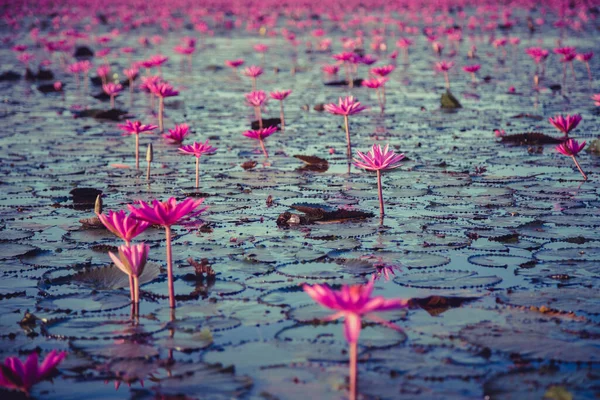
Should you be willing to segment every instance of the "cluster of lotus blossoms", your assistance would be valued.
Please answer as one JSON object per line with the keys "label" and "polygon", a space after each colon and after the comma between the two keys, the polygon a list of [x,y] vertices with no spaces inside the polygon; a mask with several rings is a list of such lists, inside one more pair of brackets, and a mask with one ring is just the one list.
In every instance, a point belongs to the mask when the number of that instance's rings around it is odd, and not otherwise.
{"label": "cluster of lotus blossoms", "polygon": [[[131,243],[153,224],[164,229],[168,281],[169,307],[176,307],[171,243],[173,226],[190,223],[206,210],[201,199],[187,198],[180,201],[172,197],[165,201],[154,200],[148,203],[140,201],[127,205],[127,209],[98,214],[99,219],[105,227],[124,242],[117,251],[108,253],[116,267],[128,275],[131,300],[135,314],[139,313],[140,292],[139,279],[147,264],[150,248],[145,242]],[[191,132],[187,123],[176,124],[172,129],[164,129],[165,99],[179,95],[179,91],[162,78],[162,70],[170,59],[158,53],[142,61],[132,62],[131,57],[138,49],[123,46],[119,51],[129,59],[128,67],[122,70],[126,83],[112,81],[113,72],[107,58],[112,50],[101,47],[95,55],[105,61],[94,70],[102,82],[103,92],[110,97],[110,107],[114,109],[116,100],[128,83],[131,101],[136,86],[149,95],[152,110],[158,98],[158,114],[157,125],[128,120],[119,126],[125,135],[135,135],[135,166],[139,170],[140,134],[159,131],[166,142],[178,146],[178,153],[195,157],[195,188],[200,186],[200,161],[202,156],[214,154],[218,150],[207,141],[184,144]],[[377,56],[357,51],[368,47],[364,34],[342,38],[343,51],[330,55],[334,61],[320,68],[324,74],[332,78],[342,71],[348,87],[352,89],[361,73],[369,74],[359,85],[375,91],[381,114],[386,111],[386,85],[395,69],[401,51],[406,66],[410,66],[409,53],[419,38],[420,29],[408,23],[398,21],[399,33],[395,50],[389,53],[384,65],[374,66],[385,55],[390,37],[384,31],[374,30],[370,46]],[[343,285],[339,291],[324,285],[303,285],[304,291],[319,304],[335,312],[326,321],[344,318],[344,336],[349,345],[350,367],[350,398],[355,400],[357,389],[357,349],[363,320],[370,320],[395,329],[401,329],[373,314],[408,307],[406,299],[388,299],[373,295],[375,276],[365,285]],[[262,64],[243,67],[246,61],[240,58],[224,61],[237,77],[240,73],[251,80],[251,91],[244,95],[246,104],[253,109],[258,128],[243,132],[243,136],[257,141],[265,158],[270,157],[264,142],[269,136],[286,130],[284,102],[293,91],[277,90],[268,93],[259,89],[259,79],[264,73],[269,46],[259,43],[252,47],[260,56]],[[349,118],[368,110],[351,94],[324,106],[324,111],[344,118],[348,162],[357,167],[376,174],[381,219],[385,214],[381,173],[399,168],[405,156],[386,145],[373,144],[369,151],[353,153]],[[38,367],[37,353],[32,353],[24,363],[13,357],[8,358],[0,369],[0,386],[21,390],[27,393],[34,384],[50,377],[66,354],[52,351]],[[457,62],[450,58],[459,54],[463,33],[449,22],[434,28],[435,21],[423,17],[428,26],[424,29],[425,39],[435,58],[433,69],[443,75],[446,89],[450,90],[450,74]],[[487,22],[484,17],[473,16],[466,21],[466,31],[483,27],[490,32],[490,43],[504,62],[508,56],[507,47],[511,47],[514,53],[522,41],[517,37],[492,38],[500,22],[504,27],[514,24],[509,11]],[[587,144],[568,137],[581,121],[581,116],[577,114],[550,118],[550,123],[565,134],[563,142],[556,147],[556,151],[571,158],[582,175],[588,179],[576,157]],[[584,62],[590,81],[593,75],[589,64],[594,52],[579,53],[572,47],[559,47],[553,51],[563,66],[564,79],[569,65],[575,77],[574,61]],[[535,63],[534,88],[539,89],[551,51],[538,47],[529,47],[525,51]],[[46,39],[36,41],[51,53],[72,51],[73,42],[89,37],[86,33],[71,30],[62,33],[73,40],[69,43]],[[83,80],[86,91],[90,72],[95,66],[89,61],[78,61],[65,66],[67,72],[73,74],[78,87]],[[197,39],[185,36],[173,49],[192,71],[192,57],[196,50]],[[319,27],[311,31],[310,47],[319,51],[331,51],[333,43],[325,29]],[[264,124],[263,115],[269,99],[279,102],[280,126]],[[18,60],[28,69],[36,58],[26,45],[14,45]],[[300,42],[295,33],[283,27],[279,33],[297,54]],[[460,66],[475,85],[482,65],[471,63]],[[138,38],[141,46],[158,45],[164,40],[160,35]],[[256,28],[249,20],[247,29],[273,28],[266,15]],[[201,34],[210,35],[210,29],[203,21],[197,21],[193,27]],[[96,36],[96,43],[104,47],[116,34]],[[393,272],[393,266],[377,264],[386,280]],[[467,54],[470,59],[476,59],[477,47],[472,45]],[[152,157],[152,142],[147,150],[148,174]],[[600,107],[600,93],[591,98]],[[54,86],[57,91],[64,90],[59,80]],[[40,66],[49,65],[50,60],[41,60]],[[339,22],[346,29],[351,23]],[[497,137],[506,133],[498,130]]]}

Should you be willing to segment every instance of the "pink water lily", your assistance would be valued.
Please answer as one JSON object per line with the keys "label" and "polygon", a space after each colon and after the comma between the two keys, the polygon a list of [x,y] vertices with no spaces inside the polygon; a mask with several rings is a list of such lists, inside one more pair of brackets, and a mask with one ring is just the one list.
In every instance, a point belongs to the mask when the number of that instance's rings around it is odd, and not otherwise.
{"label": "pink water lily", "polygon": [[243,70],[243,74],[248,77],[252,78],[252,90],[255,91],[257,90],[257,78],[264,73],[262,68],[258,66],[252,65]]}
{"label": "pink water lily", "polygon": [[261,111],[261,107],[264,105],[267,100],[266,93],[261,90],[259,91],[253,91],[249,93],[245,94],[246,103],[254,108],[255,113],[255,117],[256,117],[259,124],[259,129],[263,129],[263,123]]}
{"label": "pink water lily", "polygon": [[103,90],[106,94],[110,96],[110,105],[111,109],[115,109],[115,97],[121,92],[123,88],[121,84],[109,83],[107,83],[102,86]]}
{"label": "pink water lily", "polygon": [[351,146],[351,142],[349,130],[349,124],[348,117],[359,113],[366,109],[358,100],[355,100],[353,96],[348,96],[343,99],[340,96],[338,104],[332,103],[324,106],[325,111],[335,115],[342,115],[344,118],[345,127],[347,143],[347,155],[349,159],[352,153]]}
{"label": "pink water lily", "polygon": [[155,125],[144,125],[139,121],[132,122],[127,120],[125,124],[116,125],[124,131],[123,135],[135,135],[135,149],[136,169],[139,169],[139,134],[145,132],[150,132],[158,127]]}
{"label": "pink water lily", "polygon": [[206,140],[205,143],[201,143],[195,142],[193,144],[180,147],[179,152],[183,154],[192,155],[196,156],[196,170],[195,168],[196,176],[196,190],[199,186],[199,173],[200,157],[205,154],[214,154],[218,149],[209,145],[209,140]]}
{"label": "pink water lily", "polygon": [[103,213],[97,214],[98,218],[107,229],[118,237],[125,241],[127,245],[136,237],[145,231],[150,225],[150,223],[134,218],[131,214],[129,216],[125,211],[121,210],[116,212],[109,210],[107,214]]}
{"label": "pink water lily", "polygon": [[385,109],[386,98],[385,89],[385,85],[389,78],[381,77],[375,77],[375,78],[363,80],[362,82],[362,86],[377,90],[376,91],[377,97],[380,108],[382,114]]}
{"label": "pink water lily", "polygon": [[173,144],[181,144],[185,138],[189,135],[189,127],[186,123],[175,125],[175,129],[169,129],[167,134],[163,134],[162,136],[168,143]]}
{"label": "pink water lily", "polygon": [[28,394],[34,385],[51,377],[55,371],[57,366],[63,361],[67,354],[66,352],[59,352],[52,350],[45,358],[39,366],[38,353],[34,352],[30,354],[24,364],[18,357],[6,357],[4,364],[0,364],[0,386],[9,389],[16,389]]}
{"label": "pink water lily", "polygon": [[393,150],[389,150],[389,145],[387,145],[382,150],[381,145],[374,144],[369,152],[365,154],[359,151],[357,151],[358,158],[354,158],[354,165],[357,167],[372,171],[376,171],[377,175],[379,201],[380,207],[380,214],[382,218],[384,215],[384,205],[382,191],[381,176],[381,172],[397,168],[401,165],[400,162],[405,158],[404,154],[396,154]]}
{"label": "pink water lily", "polygon": [[169,303],[171,308],[176,307],[173,280],[173,268],[171,243],[172,235],[171,226],[197,216],[206,210],[207,207],[200,208],[205,198],[197,199],[187,198],[179,204],[173,196],[164,202],[161,202],[157,200],[153,200],[151,205],[143,201],[137,201],[138,208],[133,205],[126,205],[134,217],[140,220],[151,224],[160,225],[165,228],[168,281],[169,291]]}
{"label": "pink water lily", "polygon": [[582,118],[580,114],[576,114],[572,115],[568,115],[564,116],[562,115],[558,115],[554,117],[549,118],[549,122],[556,128],[565,134],[565,136],[568,136],[570,132],[576,128],[580,122],[581,122]]}
{"label": "pink water lily", "polygon": [[277,127],[273,126],[262,129],[254,130],[250,130],[243,132],[243,135],[249,138],[259,141],[262,151],[266,158],[268,158],[268,153],[265,147],[264,143],[264,139],[265,139],[273,134],[277,131]]}
{"label": "pink water lily", "polygon": [[471,74],[472,82],[475,83],[476,81],[476,79],[475,74],[480,70],[481,66],[480,64],[474,64],[472,65],[462,66],[463,71],[467,72],[467,73]]}
{"label": "pink water lily", "polygon": [[587,180],[587,176],[582,169],[576,157],[578,153],[582,151],[586,144],[585,140],[581,143],[573,139],[570,139],[556,146],[556,150],[563,155],[571,157],[579,171],[585,180]]}
{"label": "pink water lily", "polygon": [[450,69],[452,69],[455,63],[452,61],[440,61],[435,64],[435,70],[444,74],[445,81],[446,85],[446,89],[450,89],[449,73]]}
{"label": "pink water lily", "polygon": [[281,91],[274,91],[269,94],[271,98],[279,101],[280,103],[280,110],[281,130],[284,131],[285,129],[285,117],[283,105],[283,101],[293,92],[290,90],[283,90]]}
{"label": "pink water lily", "polygon": [[179,95],[179,91],[175,90],[169,83],[165,82],[158,82],[150,87],[152,93],[159,98],[159,116],[158,114],[159,129],[161,133],[164,131],[163,117],[164,113],[164,99],[168,97],[173,97]]}
{"label": "pink water lily", "polygon": [[139,278],[143,272],[147,261],[149,250],[149,246],[144,243],[134,245],[123,245],[118,248],[118,256],[111,252],[107,253],[117,267],[126,274],[133,280],[133,290],[131,294],[132,303],[136,304],[139,303]]}
{"label": "pink water lily", "polygon": [[350,348],[350,399],[356,399],[357,371],[356,367],[357,357],[357,345],[361,330],[363,318],[400,331],[401,328],[372,314],[372,313],[399,309],[408,307],[408,300],[402,299],[386,299],[381,296],[371,297],[375,281],[371,279],[366,285],[344,285],[341,290],[336,291],[325,285],[316,284],[311,286],[304,284],[302,289],[316,302],[326,308],[332,309],[336,312],[324,320],[329,321],[344,318],[344,334]]}

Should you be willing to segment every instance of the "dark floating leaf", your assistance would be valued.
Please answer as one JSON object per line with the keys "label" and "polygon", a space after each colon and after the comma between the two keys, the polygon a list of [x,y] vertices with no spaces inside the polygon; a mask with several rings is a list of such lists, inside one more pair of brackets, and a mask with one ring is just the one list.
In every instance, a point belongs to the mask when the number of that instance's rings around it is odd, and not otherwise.
{"label": "dark floating leaf", "polygon": [[127,114],[127,111],[116,109],[105,110],[97,109],[87,109],[83,110],[71,110],[75,117],[82,118],[90,117],[102,120],[119,121],[123,120],[123,116]]}
{"label": "dark floating leaf", "polygon": [[245,170],[249,170],[255,168],[257,164],[257,162],[252,160],[253,161],[247,161],[241,164],[241,167]]}
{"label": "dark floating leaf", "polygon": [[[349,81],[345,80],[337,80],[339,81],[335,81],[325,82],[324,85],[327,86],[349,86]],[[355,87],[359,87],[362,85],[363,79],[359,78],[353,80],[353,86]]]}
{"label": "dark floating leaf", "polygon": [[524,118],[540,121],[544,119],[542,116],[525,113],[520,113],[522,114],[519,114],[511,117],[517,119]]}
{"label": "dark floating leaf", "polygon": [[0,75],[0,81],[16,81],[21,79],[22,77],[22,75],[17,73],[13,71],[6,71],[1,74]]}
{"label": "dark floating leaf", "polygon": [[424,298],[414,298],[409,301],[412,306],[417,306],[426,311],[433,316],[439,315],[453,308],[457,308],[468,302],[476,300],[478,298],[464,297],[431,296]]}
{"label": "dark floating leaf", "polygon": [[558,144],[563,142],[567,137],[559,138],[555,138],[540,132],[526,132],[528,133],[523,133],[507,135],[501,137],[501,143],[508,143],[516,145],[533,145],[554,144]]}
{"label": "dark floating leaf", "polygon": [[[267,118],[262,120],[263,124],[263,128],[276,127],[280,127],[278,126],[282,123],[281,122],[280,118]],[[251,124],[251,128],[254,130],[258,130],[260,126],[258,121],[252,121]]]}
{"label": "dark floating leaf", "polygon": [[87,58],[92,57],[94,56],[94,52],[89,47],[85,46],[77,46],[74,52],[73,56],[77,58]]}
{"label": "dark floating leaf", "polygon": [[453,109],[462,108],[462,106],[456,97],[448,90],[449,91],[447,91],[441,95],[441,107],[445,109]]}
{"label": "dark floating leaf", "polygon": [[350,210],[338,209],[333,211],[329,211],[319,206],[294,205],[290,206],[306,215],[300,215],[287,212],[280,215],[277,220],[277,226],[289,226],[315,224],[340,223],[360,220],[373,217],[373,213],[354,210]]}
{"label": "dark floating leaf", "polygon": [[327,160],[314,156],[294,155],[294,157],[303,161],[307,164],[297,170],[299,171],[324,172],[328,170],[329,164]]}

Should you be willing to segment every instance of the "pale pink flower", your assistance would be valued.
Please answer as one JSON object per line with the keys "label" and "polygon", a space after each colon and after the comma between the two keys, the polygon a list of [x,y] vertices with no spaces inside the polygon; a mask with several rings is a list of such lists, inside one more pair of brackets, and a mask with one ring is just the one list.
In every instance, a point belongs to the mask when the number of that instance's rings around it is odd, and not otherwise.
{"label": "pale pink flower", "polygon": [[568,136],[570,132],[576,128],[582,119],[581,114],[576,114],[572,115],[568,115],[564,116],[562,115],[558,115],[552,118],[549,118],[549,122],[556,128],[561,131],[567,136]]}
{"label": "pale pink flower", "polygon": [[34,352],[30,354],[24,364],[18,357],[7,357],[2,365],[0,365],[0,386],[10,389],[16,389],[28,394],[34,385],[51,377],[56,370],[56,366],[61,363],[66,356],[67,352],[59,352],[52,350],[45,358],[39,366],[38,353]]}

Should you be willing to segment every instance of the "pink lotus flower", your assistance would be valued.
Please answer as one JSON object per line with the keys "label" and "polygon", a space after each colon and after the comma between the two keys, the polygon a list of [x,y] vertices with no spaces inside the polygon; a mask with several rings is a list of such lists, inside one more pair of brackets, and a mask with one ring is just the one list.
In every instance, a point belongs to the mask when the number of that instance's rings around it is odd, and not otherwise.
{"label": "pink lotus flower", "polygon": [[582,119],[581,114],[575,114],[573,115],[568,115],[566,116],[558,115],[553,118],[549,118],[549,122],[556,128],[561,131],[567,136],[568,136],[570,132],[576,128]]}
{"label": "pink lotus flower", "polygon": [[137,68],[127,68],[123,70],[124,75],[127,77],[130,82],[130,86],[131,88],[133,85],[131,83],[137,77],[139,73],[139,69]]}
{"label": "pink lotus flower", "polygon": [[135,151],[136,165],[136,169],[139,169],[139,134],[143,132],[150,132],[158,127],[155,125],[144,125],[139,121],[132,122],[127,120],[125,124],[116,125],[124,131],[123,136],[131,135],[135,135]]}
{"label": "pink lotus flower", "polygon": [[376,171],[377,173],[378,190],[380,209],[380,216],[384,217],[384,205],[382,191],[381,176],[381,172],[397,168],[401,165],[400,162],[405,158],[404,154],[395,154],[393,150],[389,150],[389,145],[386,145],[383,150],[380,145],[374,144],[371,149],[367,154],[357,151],[357,154],[360,159],[354,157],[354,166],[371,171]]}
{"label": "pink lotus flower", "polygon": [[201,143],[195,142],[191,145],[183,146],[179,148],[179,152],[183,154],[194,155],[196,158],[196,188],[200,187],[199,186],[199,173],[200,157],[204,154],[213,154],[218,149],[209,145],[209,140],[206,140],[205,143]]}
{"label": "pink lotus flower", "polygon": [[227,66],[233,69],[237,69],[240,66],[244,64],[244,60],[242,59],[238,59],[234,60],[226,60],[225,63]]}
{"label": "pink lotus flower", "polygon": [[107,229],[118,237],[125,241],[128,246],[133,239],[145,231],[150,225],[148,222],[141,221],[135,218],[131,215],[127,215],[123,210],[117,212],[109,211],[108,214],[101,213],[96,215],[102,223]]}
{"label": "pink lotus flower", "polygon": [[66,356],[67,352],[59,352],[52,350],[45,358],[39,366],[38,353],[34,352],[30,354],[24,364],[18,357],[6,357],[4,364],[0,364],[0,386],[10,389],[16,389],[22,391],[28,395],[31,388],[37,383],[47,379],[55,372],[57,364],[58,366]]}
{"label": "pink lotus flower", "polygon": [[335,115],[340,115],[344,116],[345,127],[347,143],[347,155],[349,159],[352,153],[351,148],[351,142],[349,130],[349,124],[348,117],[351,115],[357,114],[366,109],[366,107],[363,107],[359,101],[355,100],[353,96],[348,96],[343,99],[340,97],[337,105],[334,103],[328,104],[324,106],[325,111]]}
{"label": "pink lotus flower", "polygon": [[329,75],[336,75],[339,71],[339,67],[336,65],[324,65],[322,68],[323,72]]}
{"label": "pink lotus flower", "polygon": [[591,97],[591,98],[594,102],[595,106],[600,106],[600,94],[596,94]]}
{"label": "pink lotus flower", "polygon": [[246,101],[250,106],[255,107],[260,107],[265,103],[267,99],[266,94],[264,91],[260,90],[261,91],[253,91],[249,93],[245,94]]}
{"label": "pink lotus flower", "polygon": [[139,278],[143,272],[146,264],[149,251],[149,246],[144,243],[133,245],[134,246],[123,245],[118,248],[118,256],[109,251],[108,254],[116,266],[133,280],[133,290],[131,294],[132,303],[136,304],[139,303]]}
{"label": "pink lotus flower", "polygon": [[393,65],[388,65],[384,66],[371,68],[370,73],[376,76],[382,77],[386,77],[387,76],[393,72],[395,68]]}
{"label": "pink lotus flower", "polygon": [[284,131],[285,129],[285,117],[283,105],[283,101],[293,92],[290,90],[284,90],[282,91],[274,91],[269,94],[271,98],[279,101],[280,103],[280,110],[281,130]]}
{"label": "pink lotus flower", "polygon": [[168,143],[173,144],[178,144],[182,143],[185,137],[189,135],[189,126],[186,124],[181,124],[177,125],[176,124],[174,129],[169,129],[167,134],[163,134],[162,136]]}
{"label": "pink lotus flower", "polygon": [[55,81],[53,85],[55,91],[59,92],[63,90],[63,83],[60,81]]}
{"label": "pink lotus flower", "polygon": [[265,139],[273,134],[277,131],[277,127],[272,126],[263,129],[255,130],[250,130],[243,132],[243,135],[249,138],[259,141],[262,151],[266,158],[268,158],[268,153],[265,147],[264,143],[264,139]]}
{"label": "pink lotus flower", "polygon": [[164,111],[164,98],[177,96],[180,93],[174,89],[169,83],[165,82],[158,82],[150,87],[151,92],[159,98],[159,116],[158,114],[159,129],[161,133],[164,131],[164,125],[163,121]]}
{"label": "pink lotus flower", "polygon": [[257,87],[256,81],[257,82],[258,77],[263,74],[263,69],[260,67],[252,65],[244,69],[243,74],[248,77],[252,78],[253,86],[252,85],[253,91],[256,91]]}
{"label": "pink lotus flower", "polygon": [[588,76],[590,80],[593,80],[591,71],[589,63],[592,58],[594,53],[590,51],[590,52],[578,54],[576,55],[576,59],[581,62],[585,63],[588,72]]}
{"label": "pink lotus flower", "polygon": [[247,104],[253,107],[255,112],[255,116],[259,124],[259,129],[263,129],[263,122],[262,118],[261,109],[262,105],[268,100],[264,91],[253,91],[245,95]]}
{"label": "pink lotus flower", "polygon": [[448,72],[453,67],[455,63],[452,61],[440,61],[435,64],[435,70],[444,74],[446,86],[446,89],[450,90],[450,84]]}
{"label": "pink lotus flower", "polygon": [[324,110],[332,114],[346,116],[357,114],[366,109],[366,107],[363,107],[359,101],[355,100],[353,96],[348,96],[343,99],[340,97],[337,104],[333,103],[325,105]]}
{"label": "pink lotus flower", "polygon": [[462,69],[466,72],[471,74],[473,84],[474,83],[476,82],[476,79],[475,74],[480,70],[481,66],[482,65],[476,64],[472,65],[469,65],[465,66],[464,65]]}
{"label": "pink lotus flower", "polygon": [[122,90],[122,86],[123,85],[110,82],[103,85],[102,86],[102,87],[105,93],[110,96],[110,105],[111,109],[115,109],[115,98]]}
{"label": "pink lotus flower", "polygon": [[173,197],[163,203],[153,199],[152,206],[141,200],[137,202],[139,209],[132,205],[127,206],[135,218],[149,223],[163,226],[165,228],[166,240],[167,265],[169,294],[169,303],[171,308],[175,308],[175,298],[173,282],[173,270],[171,240],[172,237],[171,226],[194,217],[205,211],[207,207],[199,208],[205,199],[196,199],[188,198],[178,204],[176,199]]}
{"label": "pink lotus flower", "polygon": [[257,44],[253,46],[254,50],[259,53],[264,53],[268,51],[268,46],[264,44]]}
{"label": "pink lotus flower", "polygon": [[580,145],[575,139],[570,139],[555,147],[556,150],[563,155],[571,157],[579,171],[583,175],[584,180],[587,180],[587,176],[582,169],[576,157],[578,153],[582,151],[586,144],[584,140]]}
{"label": "pink lotus flower", "polygon": [[386,100],[385,89],[385,85],[389,78],[381,77],[376,77],[376,78],[364,80],[362,82],[362,86],[377,90],[376,91],[377,97],[379,105],[380,105],[381,113],[384,113],[385,106]]}
{"label": "pink lotus flower", "polygon": [[553,50],[555,54],[561,55],[564,56],[568,54],[576,54],[576,49],[573,47],[563,47],[559,48],[556,48]]}
{"label": "pink lotus flower", "polygon": [[109,75],[110,71],[110,66],[108,65],[102,65],[96,69],[96,72],[98,76],[102,79],[103,84],[106,84],[107,82],[107,76]]}
{"label": "pink lotus flower", "polygon": [[362,325],[362,318],[367,319],[394,329],[401,331],[401,328],[372,314],[378,312],[400,309],[408,307],[408,301],[403,299],[386,299],[381,296],[371,297],[375,280],[371,279],[366,285],[344,285],[340,291],[334,291],[326,285],[315,284],[311,286],[304,284],[303,289],[313,300],[322,306],[337,311],[332,315],[328,317],[324,321],[330,321],[344,318],[344,334],[350,348],[350,398],[355,400],[357,385],[357,347]]}

